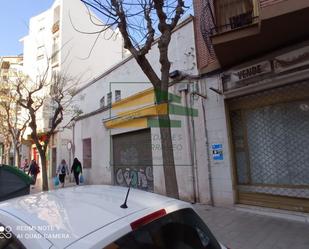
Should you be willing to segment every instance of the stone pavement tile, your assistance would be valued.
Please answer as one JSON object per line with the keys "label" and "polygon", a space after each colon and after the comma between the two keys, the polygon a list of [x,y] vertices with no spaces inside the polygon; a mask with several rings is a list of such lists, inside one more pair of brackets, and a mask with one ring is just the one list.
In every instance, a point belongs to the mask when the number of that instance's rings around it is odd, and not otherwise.
{"label": "stone pavement tile", "polygon": [[194,205],[194,207],[220,242],[234,249],[283,249],[309,249],[309,224],[290,220],[246,212],[242,210],[238,210],[231,208],[212,207],[200,205]]}

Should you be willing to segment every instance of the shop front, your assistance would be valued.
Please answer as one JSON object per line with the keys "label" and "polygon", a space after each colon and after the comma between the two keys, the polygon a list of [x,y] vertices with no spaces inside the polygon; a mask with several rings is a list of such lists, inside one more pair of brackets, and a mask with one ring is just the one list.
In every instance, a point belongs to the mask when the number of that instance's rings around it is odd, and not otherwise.
{"label": "shop front", "polygon": [[309,48],[305,47],[251,66],[227,72],[226,79],[223,83],[230,126],[230,134],[233,153],[233,162],[234,182],[238,203],[298,211],[309,212],[309,69],[308,54]]}

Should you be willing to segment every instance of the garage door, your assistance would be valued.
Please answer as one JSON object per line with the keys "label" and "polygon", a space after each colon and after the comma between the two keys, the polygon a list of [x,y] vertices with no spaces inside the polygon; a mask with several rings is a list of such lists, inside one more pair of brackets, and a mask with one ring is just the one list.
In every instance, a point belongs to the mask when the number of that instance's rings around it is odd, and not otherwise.
{"label": "garage door", "polygon": [[128,186],[131,181],[131,186],[148,191],[153,191],[153,173],[152,156],[151,137],[151,133],[150,129],[141,130],[112,136],[113,148],[113,160],[115,180],[115,185]]}

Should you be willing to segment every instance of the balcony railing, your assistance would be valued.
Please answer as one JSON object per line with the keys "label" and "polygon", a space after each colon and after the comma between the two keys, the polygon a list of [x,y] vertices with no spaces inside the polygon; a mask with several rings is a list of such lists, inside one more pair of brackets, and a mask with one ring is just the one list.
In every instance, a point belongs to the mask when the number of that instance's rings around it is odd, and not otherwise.
{"label": "balcony railing", "polygon": [[60,26],[60,21],[59,20],[55,22],[52,27],[52,32],[53,34],[57,32],[58,30],[59,32]]}
{"label": "balcony railing", "polygon": [[236,29],[250,25],[258,20],[258,5],[257,0],[221,0],[217,1],[214,9],[215,11],[215,26],[212,28],[211,33],[212,35]]}

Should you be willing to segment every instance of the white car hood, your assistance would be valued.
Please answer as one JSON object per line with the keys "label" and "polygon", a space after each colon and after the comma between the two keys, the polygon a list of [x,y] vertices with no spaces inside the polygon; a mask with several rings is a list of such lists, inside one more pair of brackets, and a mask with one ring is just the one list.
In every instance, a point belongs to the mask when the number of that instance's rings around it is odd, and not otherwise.
{"label": "white car hood", "polygon": [[97,230],[126,216],[160,203],[164,203],[170,199],[161,196],[132,189],[128,201],[128,209],[119,208],[125,198],[127,188],[106,186],[85,186],[81,187],[67,188],[59,190],[42,193],[14,199],[0,203],[0,209],[22,220],[30,226],[32,226],[42,234],[53,244],[57,247],[62,248],[87,235]]}

